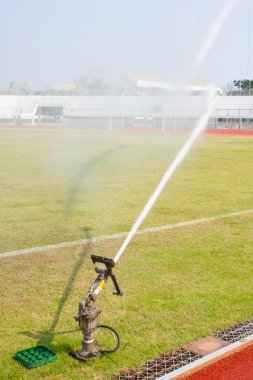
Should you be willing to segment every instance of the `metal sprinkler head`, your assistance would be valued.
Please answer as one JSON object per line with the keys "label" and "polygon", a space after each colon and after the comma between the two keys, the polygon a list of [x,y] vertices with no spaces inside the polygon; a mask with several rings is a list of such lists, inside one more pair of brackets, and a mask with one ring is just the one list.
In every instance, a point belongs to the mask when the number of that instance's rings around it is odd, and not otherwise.
{"label": "metal sprinkler head", "polygon": [[[83,361],[101,356],[103,353],[114,352],[120,347],[120,338],[116,330],[109,326],[105,325],[101,325],[97,323],[97,319],[102,310],[94,308],[94,303],[110,276],[115,286],[113,294],[122,296],[123,294],[119,286],[115,275],[113,274],[112,269],[115,265],[114,260],[100,256],[92,255],[91,258],[94,264],[99,263],[106,265],[102,267],[95,266],[95,272],[99,274],[89,290],[79,303],[79,313],[74,317],[76,321],[78,321],[82,331],[83,337],[83,343],[82,348],[70,352],[69,354],[76,359]],[[117,339],[117,344],[113,349],[103,350],[98,350],[95,346],[95,340],[94,336],[97,328],[104,328],[108,329],[114,333]]]}

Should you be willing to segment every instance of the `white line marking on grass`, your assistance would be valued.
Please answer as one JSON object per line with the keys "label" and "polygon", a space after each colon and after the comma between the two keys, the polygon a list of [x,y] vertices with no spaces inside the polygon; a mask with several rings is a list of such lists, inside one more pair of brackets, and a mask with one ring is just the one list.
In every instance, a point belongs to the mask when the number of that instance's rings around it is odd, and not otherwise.
{"label": "white line marking on grass", "polygon": [[[6,257],[35,253],[69,247],[78,246],[89,243],[94,242],[99,242],[108,240],[112,240],[120,238],[127,236],[128,232],[119,233],[108,235],[104,235],[96,237],[67,242],[63,242],[55,244],[24,249],[4,252],[0,254],[0,259]],[[195,225],[227,218],[244,215],[251,214],[253,213],[253,209],[249,209],[247,210],[241,211],[224,214],[208,217],[190,220],[162,226],[148,228],[137,231],[136,235],[140,235],[148,233],[158,232],[171,229],[180,228],[186,226]]]}

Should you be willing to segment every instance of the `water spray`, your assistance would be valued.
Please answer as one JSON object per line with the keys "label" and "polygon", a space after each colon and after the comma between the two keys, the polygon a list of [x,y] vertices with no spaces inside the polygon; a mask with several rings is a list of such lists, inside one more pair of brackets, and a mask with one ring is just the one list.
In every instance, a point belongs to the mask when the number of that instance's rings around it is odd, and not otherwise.
{"label": "water spray", "polygon": [[[94,264],[98,262],[106,265],[103,268],[95,267],[95,271],[99,274],[88,292],[79,303],[79,312],[75,319],[79,322],[83,335],[83,344],[81,349],[70,352],[70,355],[79,360],[85,361],[89,359],[98,357],[107,352],[114,352],[119,348],[120,340],[118,333],[111,327],[104,325],[98,325],[97,319],[102,310],[94,308],[94,302],[110,276],[115,286],[114,294],[122,296],[123,294],[113,273],[112,270],[119,259],[127,247],[129,243],[148,214],[162,191],[197,139],[206,126],[214,105],[216,98],[216,91],[213,85],[207,88],[208,94],[208,100],[206,110],[200,118],[190,137],[186,142],[166,171],[164,175],[133,225],[122,245],[114,258],[110,259],[99,256],[92,255],[91,258]],[[203,47],[199,52],[197,58],[197,64],[198,68],[202,65],[209,51],[220,31],[229,14],[238,3],[239,0],[234,0],[227,4],[213,24]],[[117,339],[117,344],[112,350],[98,350],[95,346],[94,334],[98,327],[106,328],[112,331],[115,335]]]}
{"label": "water spray", "polygon": [[197,55],[197,67],[201,66],[202,64],[205,60],[210,50],[218,36],[226,20],[238,4],[240,0],[228,0],[224,7],[212,24],[207,36],[207,37],[203,46],[199,51]]}
{"label": "water spray", "polygon": [[177,168],[183,160],[189,151],[191,147],[205,127],[211,114],[216,97],[215,96],[216,92],[214,87],[210,86],[208,94],[208,100],[207,109],[200,119],[196,127],[193,131],[190,137],[186,142],[175,158],[171,165],[169,166],[157,187],[151,196],[140,214],[137,219],[119,250],[114,259],[115,264],[121,256],[131,240],[146,217],[154,204],[167,183],[170,179]]}

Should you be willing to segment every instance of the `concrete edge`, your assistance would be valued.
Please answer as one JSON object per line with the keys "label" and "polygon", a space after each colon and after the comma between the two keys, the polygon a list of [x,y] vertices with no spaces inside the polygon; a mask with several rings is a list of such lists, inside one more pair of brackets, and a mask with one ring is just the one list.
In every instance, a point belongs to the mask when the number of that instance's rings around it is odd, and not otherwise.
{"label": "concrete edge", "polygon": [[235,352],[239,351],[244,348],[252,344],[253,344],[253,334],[247,337],[240,340],[234,343],[228,345],[201,358],[178,369],[174,371],[155,379],[158,380],[171,380],[169,379],[178,380],[183,379],[188,376],[199,370],[212,364]]}

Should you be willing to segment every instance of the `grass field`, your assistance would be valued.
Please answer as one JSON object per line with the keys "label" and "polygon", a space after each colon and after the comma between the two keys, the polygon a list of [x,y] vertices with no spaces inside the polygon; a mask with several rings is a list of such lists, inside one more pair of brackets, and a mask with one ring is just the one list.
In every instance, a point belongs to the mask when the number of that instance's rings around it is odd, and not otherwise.
{"label": "grass field", "polygon": [[[121,299],[111,295],[112,285],[108,282],[105,290],[96,305],[104,309],[99,322],[111,325],[119,331],[124,349],[87,364],[76,362],[65,353],[70,349],[81,347],[81,336],[73,317],[77,310],[78,303],[94,279],[94,270],[88,256],[91,252],[111,257],[115,255],[122,240],[101,242],[88,247],[78,247],[1,259],[0,289],[1,293],[1,352],[0,377],[4,379],[109,379],[112,374],[162,352],[175,348],[186,342],[252,316],[252,277],[253,215],[245,215],[209,223],[135,237],[117,265],[116,271],[125,295]],[[73,131],[51,129],[6,129],[0,128],[1,209],[0,230],[1,252],[124,231],[128,230],[181,144],[184,137],[144,133]],[[229,136],[203,136],[193,149],[176,173],[146,220],[143,227],[150,227],[253,208],[252,192],[253,184],[253,137]],[[39,342],[57,351],[58,361],[32,370],[26,370],[11,358],[16,351],[34,345]],[[99,342],[108,340],[106,336],[98,336]]]}

